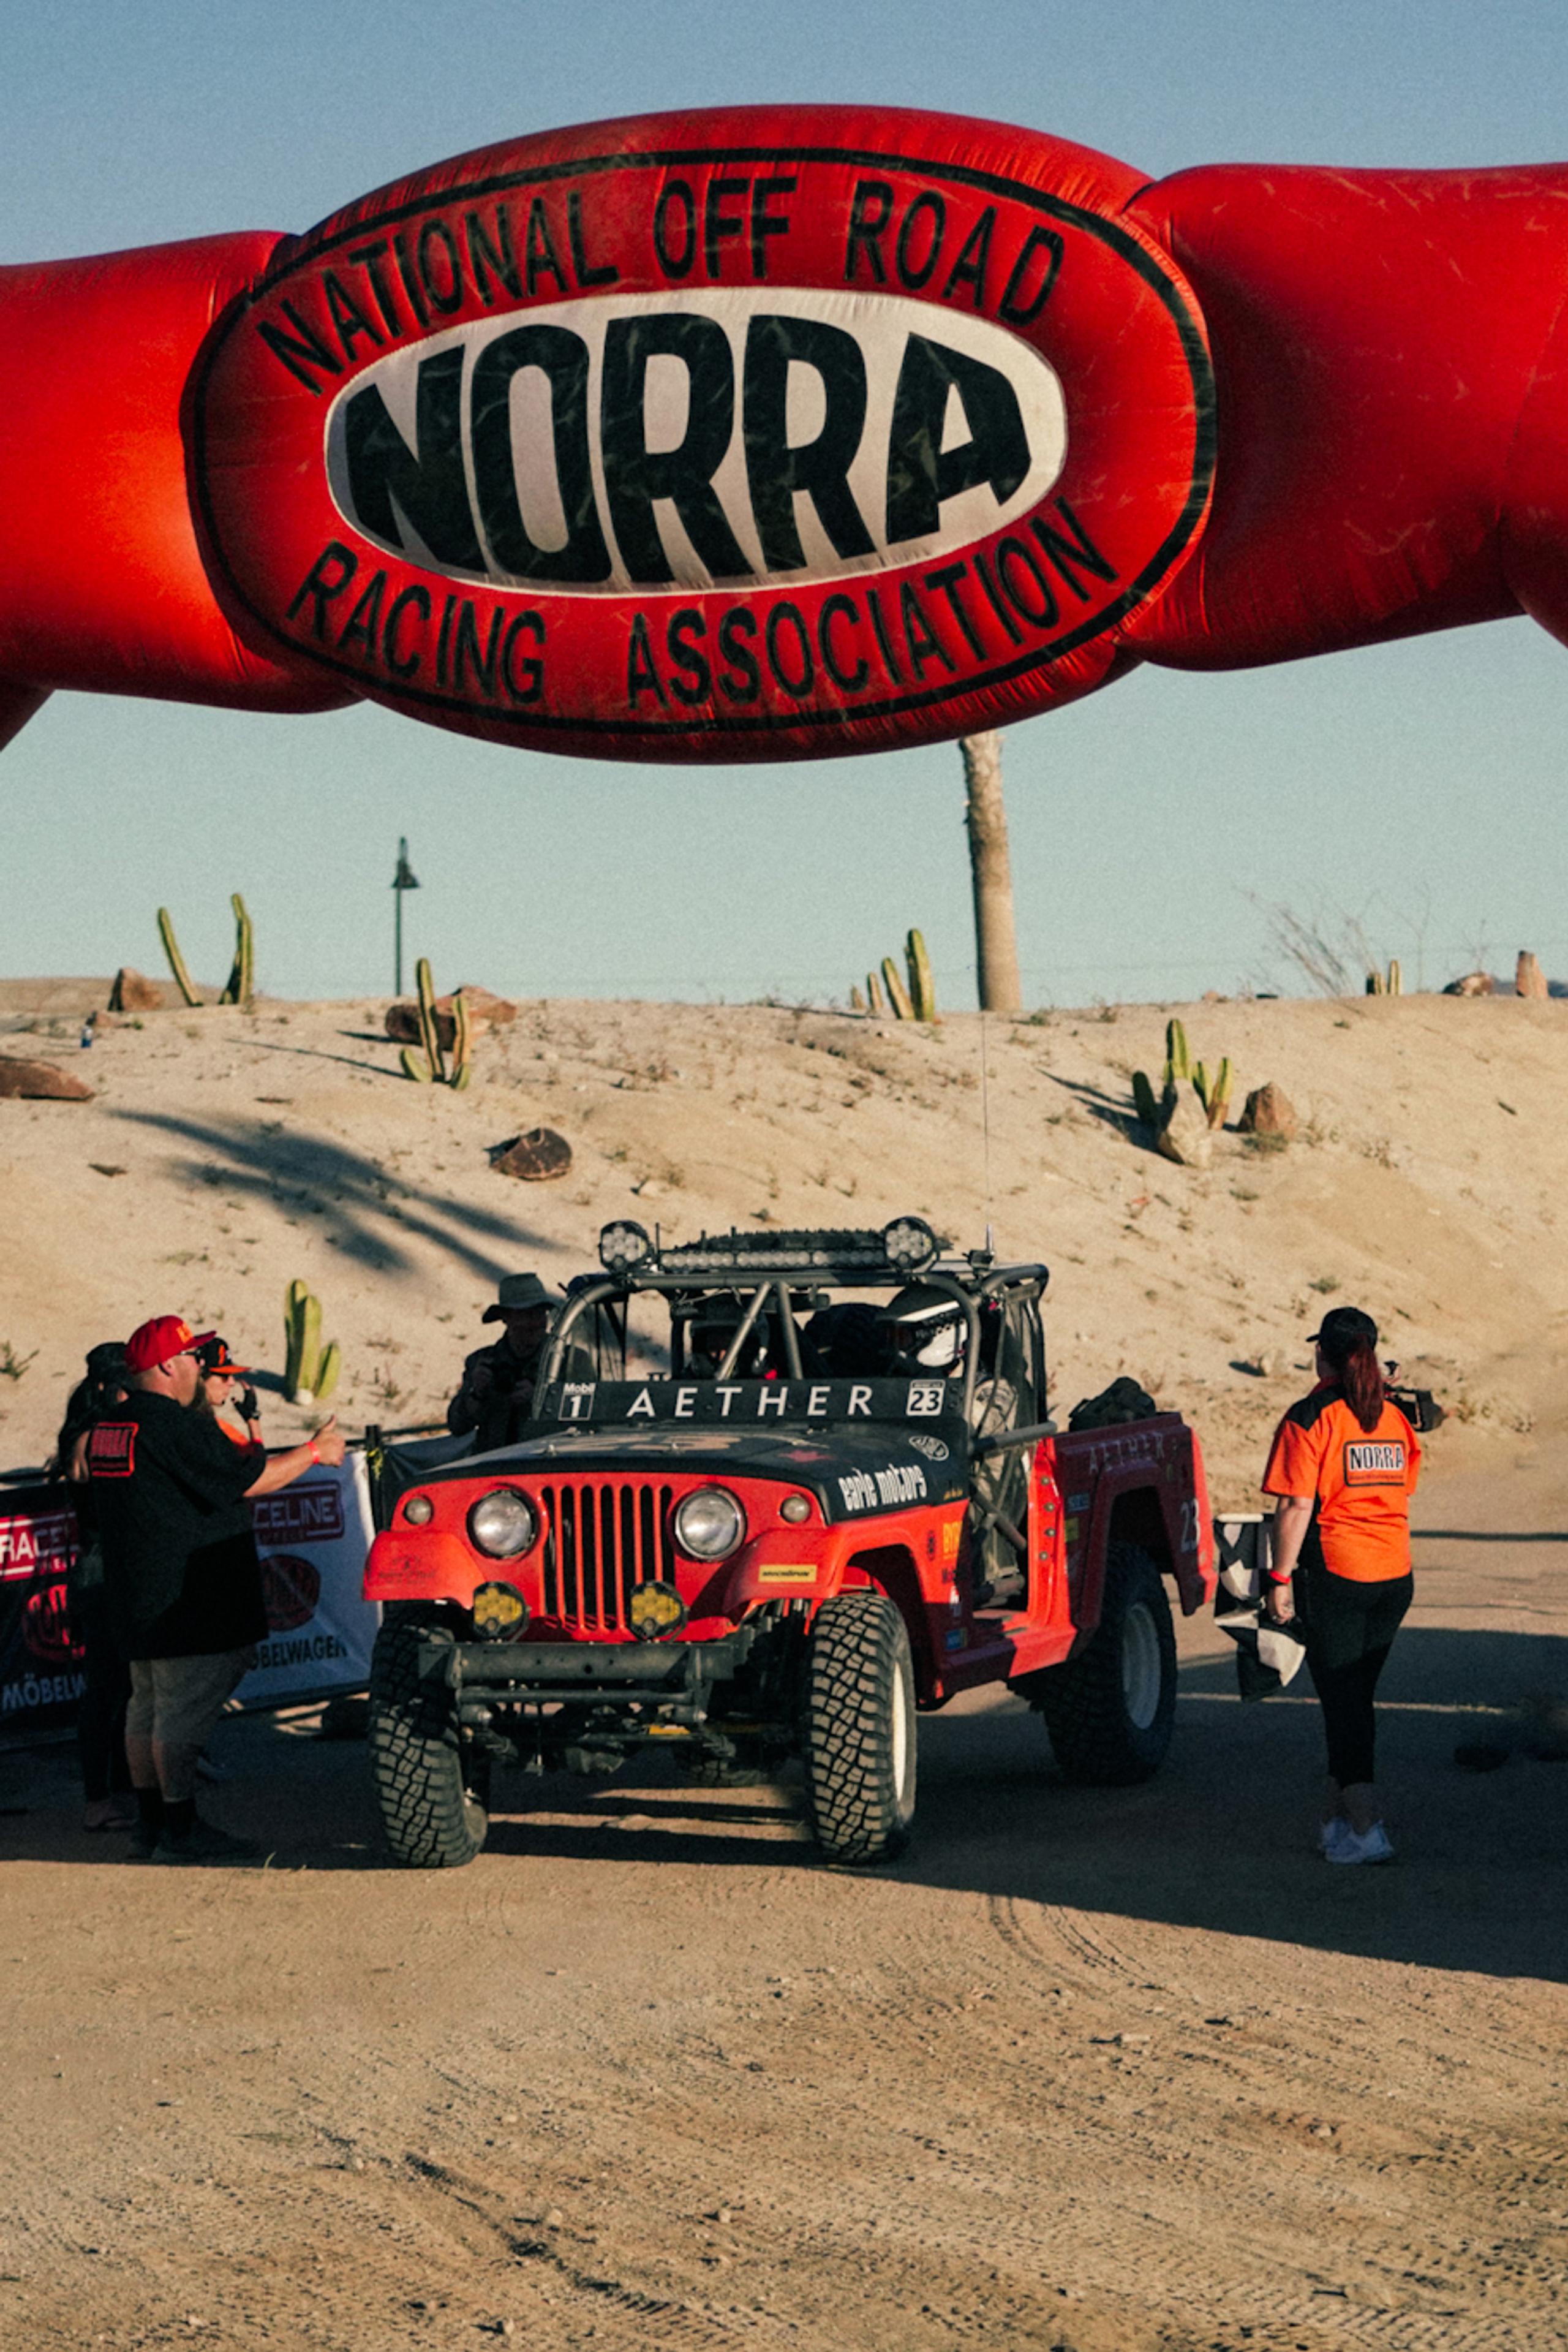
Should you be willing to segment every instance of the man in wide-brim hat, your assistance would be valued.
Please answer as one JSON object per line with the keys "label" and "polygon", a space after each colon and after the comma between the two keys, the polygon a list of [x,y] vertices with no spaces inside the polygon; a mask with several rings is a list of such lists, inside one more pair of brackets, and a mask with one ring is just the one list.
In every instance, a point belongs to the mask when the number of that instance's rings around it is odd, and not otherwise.
{"label": "man in wide-brim hat", "polygon": [[485,1452],[507,1444],[529,1413],[538,1370],[553,1311],[562,1301],[533,1271],[505,1276],[499,1283],[497,1300],[484,1311],[483,1321],[503,1323],[502,1337],[466,1357],[461,1385],[447,1408],[447,1426],[454,1433],[476,1433],[476,1451]]}

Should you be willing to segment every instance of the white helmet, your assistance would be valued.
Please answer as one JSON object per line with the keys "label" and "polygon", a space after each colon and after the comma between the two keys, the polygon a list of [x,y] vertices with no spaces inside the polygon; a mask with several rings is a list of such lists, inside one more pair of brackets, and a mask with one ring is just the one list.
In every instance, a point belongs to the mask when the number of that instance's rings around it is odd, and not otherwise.
{"label": "white helmet", "polygon": [[931,1284],[914,1284],[900,1291],[881,1312],[880,1319],[886,1331],[891,1350],[901,1364],[934,1372],[948,1372],[962,1360],[967,1333],[967,1318],[961,1304],[948,1293]]}

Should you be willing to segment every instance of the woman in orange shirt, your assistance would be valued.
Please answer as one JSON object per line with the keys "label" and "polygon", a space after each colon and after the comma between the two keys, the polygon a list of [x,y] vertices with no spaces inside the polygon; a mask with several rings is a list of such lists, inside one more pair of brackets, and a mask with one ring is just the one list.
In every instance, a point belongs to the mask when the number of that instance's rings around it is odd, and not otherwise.
{"label": "woman in orange shirt", "polygon": [[1262,1488],[1275,1498],[1268,1607],[1277,1623],[1298,1620],[1324,1720],[1331,1785],[1320,1838],[1325,1857],[1335,1864],[1378,1863],[1394,1856],[1375,1782],[1375,1695],[1378,1678],[1413,1594],[1408,1515],[1420,1462],[1420,1444],[1409,1422],[1387,1398],[1376,1354],[1378,1332],[1371,1318],[1353,1307],[1332,1309],[1315,1335],[1317,1386],[1285,1413],[1273,1441]]}

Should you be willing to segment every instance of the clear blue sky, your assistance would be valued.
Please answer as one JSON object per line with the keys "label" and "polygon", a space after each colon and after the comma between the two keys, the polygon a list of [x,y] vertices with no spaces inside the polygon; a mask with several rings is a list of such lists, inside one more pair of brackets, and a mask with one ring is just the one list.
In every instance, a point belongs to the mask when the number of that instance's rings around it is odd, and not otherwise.
{"label": "clear blue sky", "polygon": [[[1450,0],[1322,0],[1311,10],[1234,0],[1091,6],[1044,0],[785,0],[772,10],[731,0],[57,0],[47,10],[8,0],[0,104],[0,259],[34,259],[239,228],[298,229],[396,174],[493,139],[623,111],[723,101],[852,99],[932,106],[1038,126],[1102,148],[1155,173],[1217,159],[1452,166],[1568,155],[1568,10],[1562,0],[1516,0],[1496,12]],[[706,771],[570,761],[468,743],[372,709],[291,720],[62,695],[0,757],[6,856],[0,973],[161,969],[153,909],[168,902],[198,973],[226,970],[229,890],[244,890],[256,920],[260,983],[285,996],[379,992],[390,986],[392,859],[404,832],[423,888],[408,901],[410,948],[433,955],[439,985],[470,979],[521,994],[834,995],[918,922],[949,1004],[974,1001],[956,747],[828,762]],[[1522,620],[1272,670],[1193,678],[1147,668],[1088,702],[1009,731],[1006,767],[1026,993],[1040,1003],[1190,993],[1288,975],[1270,944],[1269,904],[1363,916],[1373,937],[1439,982],[1484,952],[1496,965],[1526,944],[1568,973],[1568,920],[1558,848],[1568,653]]]}

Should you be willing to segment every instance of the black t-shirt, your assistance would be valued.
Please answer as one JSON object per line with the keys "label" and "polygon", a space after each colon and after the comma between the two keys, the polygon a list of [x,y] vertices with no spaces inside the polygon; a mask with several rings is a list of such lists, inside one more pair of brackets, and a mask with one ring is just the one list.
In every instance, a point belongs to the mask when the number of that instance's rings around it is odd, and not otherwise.
{"label": "black t-shirt", "polygon": [[126,1657],[136,1659],[206,1654],[247,1646],[267,1633],[258,1558],[245,1494],[266,1466],[261,1446],[236,1446],[210,1414],[153,1392],[133,1391],[91,1433],[87,1463],[102,1547],[107,1597],[115,1637]]}

